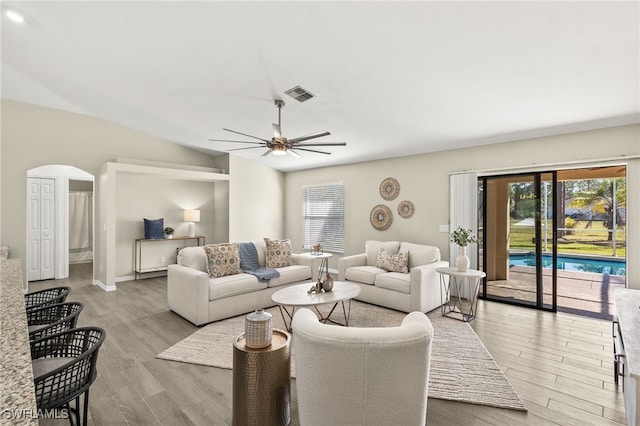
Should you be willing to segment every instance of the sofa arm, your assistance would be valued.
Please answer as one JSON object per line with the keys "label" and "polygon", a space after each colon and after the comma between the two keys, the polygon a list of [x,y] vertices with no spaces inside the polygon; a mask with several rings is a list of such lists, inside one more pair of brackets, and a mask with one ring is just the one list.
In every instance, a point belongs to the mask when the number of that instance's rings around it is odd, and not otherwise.
{"label": "sofa arm", "polygon": [[196,325],[201,325],[208,322],[209,315],[208,311],[209,299],[209,277],[207,273],[191,268],[176,264],[168,265],[167,290],[167,295],[168,305],[170,309]]}
{"label": "sofa arm", "polygon": [[436,268],[449,267],[449,261],[438,261],[428,264],[414,267],[410,270],[411,296],[411,310],[426,312],[430,311],[442,305],[443,303],[440,286],[440,274],[436,272]]}
{"label": "sofa arm", "polygon": [[366,254],[364,253],[359,254],[348,256],[343,257],[338,260],[338,269],[339,273],[338,280],[343,282],[345,279],[345,273],[346,269],[350,267],[361,266],[366,266]]}
{"label": "sofa arm", "polygon": [[310,270],[312,279],[312,280],[316,282],[318,273],[317,268],[314,264],[315,259],[310,256],[306,254],[298,254],[292,253],[292,260],[294,264],[308,266]]}

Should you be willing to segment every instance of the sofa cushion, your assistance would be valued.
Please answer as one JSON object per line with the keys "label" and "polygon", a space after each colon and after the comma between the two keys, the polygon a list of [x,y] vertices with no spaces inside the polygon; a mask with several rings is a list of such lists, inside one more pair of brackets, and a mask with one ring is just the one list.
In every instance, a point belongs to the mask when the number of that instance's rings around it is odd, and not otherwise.
{"label": "sofa cushion", "polygon": [[210,277],[221,277],[241,273],[239,253],[239,245],[236,243],[223,243],[219,244],[209,244],[205,246],[205,250],[207,257],[207,270]]}
{"label": "sofa cushion", "polygon": [[410,293],[410,274],[399,273],[395,272],[388,272],[384,274],[377,275],[375,281],[375,286],[381,288],[397,291],[408,294]]}
{"label": "sofa cushion", "polygon": [[275,287],[288,284],[295,283],[303,282],[307,280],[311,280],[311,267],[304,265],[291,265],[289,266],[275,269],[279,272],[280,276],[270,279],[268,283],[268,287]]}
{"label": "sofa cushion", "polygon": [[206,260],[207,258],[205,250],[203,246],[196,246],[192,247],[186,247],[181,249],[178,254],[177,259],[177,263],[183,266],[195,269],[203,272],[207,272]]}
{"label": "sofa cushion", "polygon": [[367,260],[367,266],[375,266],[378,254],[380,248],[384,249],[392,254],[398,253],[400,246],[400,242],[394,241],[382,242],[373,240],[369,240],[365,242],[365,249]]}
{"label": "sofa cushion", "polygon": [[209,300],[217,300],[236,295],[254,292],[258,290],[265,289],[268,283],[259,281],[255,276],[243,273],[236,274],[217,278],[210,278],[209,283]]}
{"label": "sofa cushion", "polygon": [[402,242],[400,246],[400,251],[409,251],[409,269],[418,266],[424,265],[435,262],[440,261],[440,252],[439,248],[433,246]]}
{"label": "sofa cushion", "polygon": [[346,269],[345,274],[345,279],[351,281],[367,284],[374,285],[377,274],[378,275],[387,273],[383,269],[377,268],[374,266],[358,266],[356,267],[351,267]]}
{"label": "sofa cushion", "polygon": [[400,252],[396,254],[392,254],[380,247],[376,262],[376,267],[391,272],[408,273],[408,266],[409,252]]}
{"label": "sofa cushion", "polygon": [[268,238],[264,238],[266,245],[266,268],[279,268],[289,266],[292,264],[292,249],[290,240],[272,240]]}

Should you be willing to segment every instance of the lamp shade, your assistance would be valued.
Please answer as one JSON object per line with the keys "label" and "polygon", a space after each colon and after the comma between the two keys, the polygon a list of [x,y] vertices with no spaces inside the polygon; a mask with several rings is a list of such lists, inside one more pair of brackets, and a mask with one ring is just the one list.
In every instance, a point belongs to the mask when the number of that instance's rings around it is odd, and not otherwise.
{"label": "lamp shade", "polygon": [[184,210],[184,214],[183,217],[185,222],[199,222],[200,220],[200,210]]}

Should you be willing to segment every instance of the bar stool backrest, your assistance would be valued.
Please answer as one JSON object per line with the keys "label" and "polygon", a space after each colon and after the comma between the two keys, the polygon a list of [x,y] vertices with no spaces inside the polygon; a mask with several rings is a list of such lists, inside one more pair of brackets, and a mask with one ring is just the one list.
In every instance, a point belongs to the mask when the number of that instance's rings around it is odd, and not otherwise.
{"label": "bar stool backrest", "polygon": [[78,318],[80,313],[83,309],[84,305],[78,302],[70,302],[40,307],[42,308],[32,309],[27,311],[27,320],[29,328],[29,339],[32,341],[50,335],[76,328]]}
{"label": "bar stool backrest", "polygon": [[70,292],[70,287],[56,287],[25,294],[25,301],[26,309],[36,309],[47,305],[63,303]]}

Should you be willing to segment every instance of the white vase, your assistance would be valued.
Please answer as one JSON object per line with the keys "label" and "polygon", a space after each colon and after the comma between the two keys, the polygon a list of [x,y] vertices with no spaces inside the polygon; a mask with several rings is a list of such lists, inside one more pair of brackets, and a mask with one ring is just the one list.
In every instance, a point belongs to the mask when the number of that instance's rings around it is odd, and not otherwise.
{"label": "white vase", "polygon": [[271,345],[272,337],[272,315],[262,309],[256,309],[255,312],[250,314],[245,317],[245,344],[248,348],[261,349]]}
{"label": "white vase", "polygon": [[466,252],[466,246],[458,246],[458,256],[456,259],[456,266],[459,272],[465,272],[468,270],[470,263],[470,259],[467,257]]}

